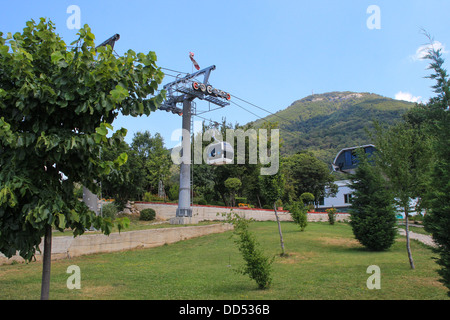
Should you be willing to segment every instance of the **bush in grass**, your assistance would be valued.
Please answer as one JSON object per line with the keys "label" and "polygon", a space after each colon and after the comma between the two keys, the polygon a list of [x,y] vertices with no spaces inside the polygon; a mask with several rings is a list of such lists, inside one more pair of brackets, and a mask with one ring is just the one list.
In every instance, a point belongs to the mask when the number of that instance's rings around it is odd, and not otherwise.
{"label": "bush in grass", "polygon": [[336,216],[337,210],[335,208],[331,208],[326,210],[328,214],[328,220],[330,225],[334,225],[336,220]]}
{"label": "bush in grass", "polygon": [[238,246],[238,248],[244,259],[245,265],[236,271],[241,274],[248,275],[251,279],[255,280],[258,285],[259,289],[265,289],[269,287],[272,281],[272,275],[271,277],[272,268],[271,264],[273,263],[274,257],[271,259],[265,256],[260,248],[260,245],[253,234],[249,230],[249,225],[252,220],[246,219],[232,212],[227,215],[227,222],[233,224],[234,228],[234,234],[239,237],[234,241]]}
{"label": "bush in grass", "polygon": [[298,224],[303,232],[307,225],[307,212],[306,208],[302,202],[294,202],[291,206],[290,204],[289,210],[293,219],[294,223]]}
{"label": "bush in grass", "polygon": [[140,211],[140,215],[139,220],[146,221],[150,221],[155,219],[156,215],[156,213],[154,209],[149,208],[147,209],[142,209],[144,210]]}
{"label": "bush in grass", "polygon": [[101,210],[103,218],[110,218],[113,220],[115,219],[118,212],[118,209],[115,203],[108,203],[103,205],[102,206],[102,210]]}

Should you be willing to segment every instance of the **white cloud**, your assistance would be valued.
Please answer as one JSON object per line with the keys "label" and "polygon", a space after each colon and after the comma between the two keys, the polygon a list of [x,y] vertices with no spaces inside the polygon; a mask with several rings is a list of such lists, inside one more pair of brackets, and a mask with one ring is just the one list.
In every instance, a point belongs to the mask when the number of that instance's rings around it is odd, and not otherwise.
{"label": "white cloud", "polygon": [[414,96],[410,93],[409,92],[405,92],[399,91],[400,92],[396,93],[395,98],[397,100],[402,100],[410,102],[418,103],[421,102],[422,97],[420,96]]}
{"label": "white cloud", "polygon": [[445,50],[445,45],[438,41],[435,41],[431,44],[423,45],[421,46],[417,49],[415,54],[410,56],[411,61],[416,61],[424,59],[430,49],[441,50],[442,50],[442,53],[446,53],[449,52]]}

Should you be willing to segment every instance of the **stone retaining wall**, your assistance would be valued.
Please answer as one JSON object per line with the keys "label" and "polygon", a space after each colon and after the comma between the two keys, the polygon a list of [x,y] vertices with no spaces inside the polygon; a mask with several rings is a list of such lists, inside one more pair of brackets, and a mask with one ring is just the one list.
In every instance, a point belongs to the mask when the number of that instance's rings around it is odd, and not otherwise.
{"label": "stone retaining wall", "polygon": [[[213,206],[202,206],[198,205],[193,207],[193,217],[199,218],[199,221],[208,220],[206,221],[222,220],[226,219],[221,214],[230,212],[232,208]],[[176,216],[176,212],[177,204],[156,203],[144,202],[135,202],[134,205],[139,211],[147,208],[151,208],[155,210],[157,218],[163,220],[168,220]],[[233,208],[233,212],[234,212],[246,218],[252,218],[258,221],[276,221],[274,211],[270,209],[255,209]],[[308,221],[328,221],[328,217],[327,213],[320,212],[316,213],[308,213]],[[283,210],[277,212],[279,217],[280,221],[293,221],[290,212]],[[350,215],[347,213],[338,213],[336,217],[336,221],[344,221],[350,219]]]}
{"label": "stone retaining wall", "polygon": [[[52,238],[52,260],[68,258],[95,253],[100,253],[120,251],[141,248],[148,248],[155,247],[197,237],[215,233],[221,233],[230,230],[233,228],[230,224],[222,223],[200,226],[183,226],[177,227],[142,230],[117,233],[113,233],[108,236],[101,234],[85,234],[74,238],[73,236],[60,236]],[[4,255],[0,254],[0,264],[10,263],[14,261],[23,262],[23,259],[19,256],[14,256],[8,260]],[[41,260],[42,255],[36,252],[36,261]],[[43,242],[40,246],[43,253]]]}

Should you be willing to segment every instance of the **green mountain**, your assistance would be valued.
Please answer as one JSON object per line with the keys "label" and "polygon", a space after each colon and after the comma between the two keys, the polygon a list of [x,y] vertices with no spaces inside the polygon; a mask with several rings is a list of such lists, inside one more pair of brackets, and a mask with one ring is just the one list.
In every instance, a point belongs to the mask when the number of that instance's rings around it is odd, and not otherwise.
{"label": "green mountain", "polygon": [[[408,109],[412,108],[415,104],[397,100],[370,93],[342,92],[332,92],[321,94],[314,94],[294,102],[287,108],[278,112],[274,115],[267,116],[264,120],[279,123],[280,133],[283,143],[281,154],[291,154],[305,150],[311,151],[319,158],[328,163],[332,162],[338,151],[344,148],[373,143],[369,137],[367,130],[373,128],[373,122],[377,121],[383,125],[389,126],[400,120],[402,116]],[[257,120],[254,125],[259,126],[263,120]]]}

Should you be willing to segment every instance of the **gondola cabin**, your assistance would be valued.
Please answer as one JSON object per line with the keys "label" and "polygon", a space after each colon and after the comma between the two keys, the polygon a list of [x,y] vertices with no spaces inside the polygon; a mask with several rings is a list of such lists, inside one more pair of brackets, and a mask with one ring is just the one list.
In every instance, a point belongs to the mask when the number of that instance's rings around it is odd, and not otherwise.
{"label": "gondola cabin", "polygon": [[356,153],[356,149],[363,148],[365,153],[370,157],[375,150],[375,146],[370,144],[371,145],[365,145],[361,146],[342,149],[337,155],[332,165],[334,171],[348,173],[353,174],[357,168],[358,164]]}
{"label": "gondola cabin", "polygon": [[223,165],[233,163],[234,156],[234,152],[233,148],[230,144],[226,142],[222,142],[218,141],[209,145],[207,151],[207,164],[212,165]]}

